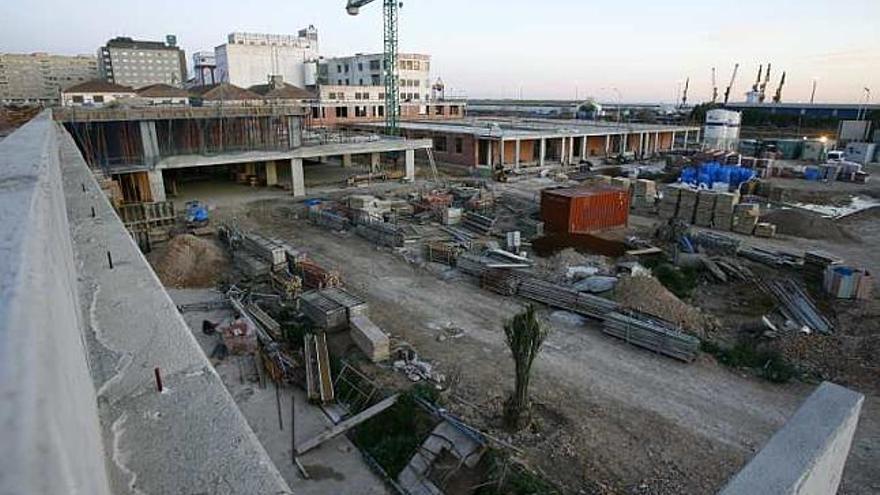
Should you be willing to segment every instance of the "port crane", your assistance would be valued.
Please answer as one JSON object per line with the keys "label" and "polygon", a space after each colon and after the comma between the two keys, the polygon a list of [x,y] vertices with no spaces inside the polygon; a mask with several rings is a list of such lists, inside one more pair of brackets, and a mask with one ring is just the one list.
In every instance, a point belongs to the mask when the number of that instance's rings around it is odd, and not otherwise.
{"label": "port crane", "polygon": [[[764,103],[766,96],[766,89],[768,84],[770,80],[771,72],[771,65],[769,62],[766,69],[766,74],[764,79],[760,86],[759,103]],[[760,80],[760,74],[759,77]]]}
{"label": "port crane", "polygon": [[712,99],[711,101],[713,105],[717,102],[718,94],[718,90],[716,78],[716,68],[712,67],[711,73],[712,89]]}
{"label": "port crane", "polygon": [[782,94],[782,90],[785,83],[786,77],[786,73],[785,70],[782,74],[779,85],[777,89],[773,98],[773,102],[777,104],[781,102]]}
{"label": "port crane", "polygon": [[[384,30],[384,42],[383,63],[385,94],[385,133],[395,136],[400,134],[400,104],[398,50],[398,20],[399,10],[403,4],[398,0],[382,0],[383,6]],[[358,15],[361,8],[376,0],[348,0],[346,7],[348,14],[353,16]]]}
{"label": "port crane", "polygon": [[725,106],[729,102],[729,98],[738,72],[739,67],[739,63],[736,63],[733,70],[730,81],[728,85],[725,90],[724,97],[723,101]]}
{"label": "port crane", "polygon": [[681,108],[682,108],[686,107],[687,103],[689,86],[689,76],[686,80],[684,88],[682,94],[681,104]]}

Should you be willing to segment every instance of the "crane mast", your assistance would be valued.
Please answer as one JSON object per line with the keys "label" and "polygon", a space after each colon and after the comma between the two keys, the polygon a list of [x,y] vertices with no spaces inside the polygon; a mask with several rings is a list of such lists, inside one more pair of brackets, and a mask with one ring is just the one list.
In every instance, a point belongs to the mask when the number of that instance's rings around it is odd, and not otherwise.
{"label": "crane mast", "polygon": [[[399,9],[403,4],[398,0],[383,0],[384,43],[383,63],[385,94],[385,133],[395,136],[400,134],[400,119],[401,115],[400,104],[398,49],[398,23]],[[348,0],[346,10],[351,15],[357,15],[360,8],[375,1],[373,0]]]}
{"label": "crane mast", "polygon": [[782,74],[780,82],[778,87],[773,98],[773,103],[780,103],[782,96],[782,90],[785,83],[786,78],[786,74],[785,70]]}
{"label": "crane mast", "polygon": [[736,63],[729,83],[725,91],[724,98],[724,104],[726,105],[729,101],[730,94],[736,78],[738,71],[739,67],[739,63]]}
{"label": "crane mast", "polygon": [[689,86],[689,76],[686,80],[686,81],[682,95],[681,106],[682,108],[686,107],[687,103]]}
{"label": "crane mast", "polygon": [[718,89],[716,79],[716,68],[712,66],[712,72],[711,70],[712,78],[711,76],[712,82],[712,104],[715,104],[717,102],[718,94]]}

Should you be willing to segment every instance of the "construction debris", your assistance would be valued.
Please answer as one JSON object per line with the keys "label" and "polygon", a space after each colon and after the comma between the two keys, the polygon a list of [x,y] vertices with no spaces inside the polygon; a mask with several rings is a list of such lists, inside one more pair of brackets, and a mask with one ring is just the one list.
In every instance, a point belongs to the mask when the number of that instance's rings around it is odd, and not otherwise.
{"label": "construction debris", "polygon": [[798,329],[807,333],[818,332],[824,334],[829,334],[833,332],[833,326],[830,321],[821,314],[808,294],[795,282],[789,279],[774,280],[767,283],[767,288],[779,303],[779,310],[786,319],[797,325]]}

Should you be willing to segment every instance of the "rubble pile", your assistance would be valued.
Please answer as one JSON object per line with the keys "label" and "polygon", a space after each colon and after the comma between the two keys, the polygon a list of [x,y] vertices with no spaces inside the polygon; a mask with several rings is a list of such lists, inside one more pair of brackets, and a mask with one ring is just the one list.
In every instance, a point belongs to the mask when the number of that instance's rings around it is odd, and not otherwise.
{"label": "rubble pile", "polygon": [[646,313],[678,325],[687,332],[702,338],[716,326],[714,319],[695,308],[683,302],[661,284],[661,282],[652,276],[639,275],[633,276],[621,277],[615,289],[615,300],[624,307]]}
{"label": "rubble pile", "polygon": [[184,288],[203,288],[215,286],[229,262],[223,250],[208,240],[187,234],[174,237],[168,245],[167,251],[155,264],[155,271],[165,287]]}

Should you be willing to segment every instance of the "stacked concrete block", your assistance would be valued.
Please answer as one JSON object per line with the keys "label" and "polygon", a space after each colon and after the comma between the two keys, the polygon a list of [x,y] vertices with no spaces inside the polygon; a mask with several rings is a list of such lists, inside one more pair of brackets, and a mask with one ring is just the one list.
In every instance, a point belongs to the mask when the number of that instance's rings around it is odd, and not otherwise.
{"label": "stacked concrete block", "polygon": [[775,224],[764,222],[758,222],[754,230],[754,235],[758,237],[770,238],[775,237],[777,228]]}
{"label": "stacked concrete block", "polygon": [[352,339],[361,351],[373,362],[380,362],[388,359],[390,355],[390,339],[387,335],[365,315],[361,314],[350,317],[350,335]]}
{"label": "stacked concrete block", "polygon": [[735,207],[739,202],[739,192],[735,193],[717,193],[713,219],[713,226],[717,229],[728,231],[732,228]]}
{"label": "stacked concrete block", "polygon": [[694,220],[694,224],[703,227],[711,227],[714,214],[715,205],[717,194],[713,191],[704,190],[699,192],[698,197]]}
{"label": "stacked concrete block", "polygon": [[757,225],[760,214],[760,209],[758,204],[750,203],[743,203],[735,206],[732,228],[734,232],[751,235],[754,231]]}
{"label": "stacked concrete block", "polygon": [[644,179],[635,180],[632,190],[631,207],[636,211],[648,213],[653,212],[656,200],[657,192],[656,182]]}
{"label": "stacked concrete block", "polygon": [[664,190],[663,195],[660,201],[658,211],[660,217],[667,220],[675,217],[677,213],[681,194],[681,188],[677,186],[669,186]]}
{"label": "stacked concrete block", "polygon": [[630,191],[632,185],[632,181],[628,178],[622,177],[615,177],[611,179],[611,186],[624,189]]}
{"label": "stacked concrete block", "polygon": [[693,223],[694,219],[694,214],[697,206],[698,196],[698,190],[687,188],[681,188],[677,214],[675,217],[687,223]]}

